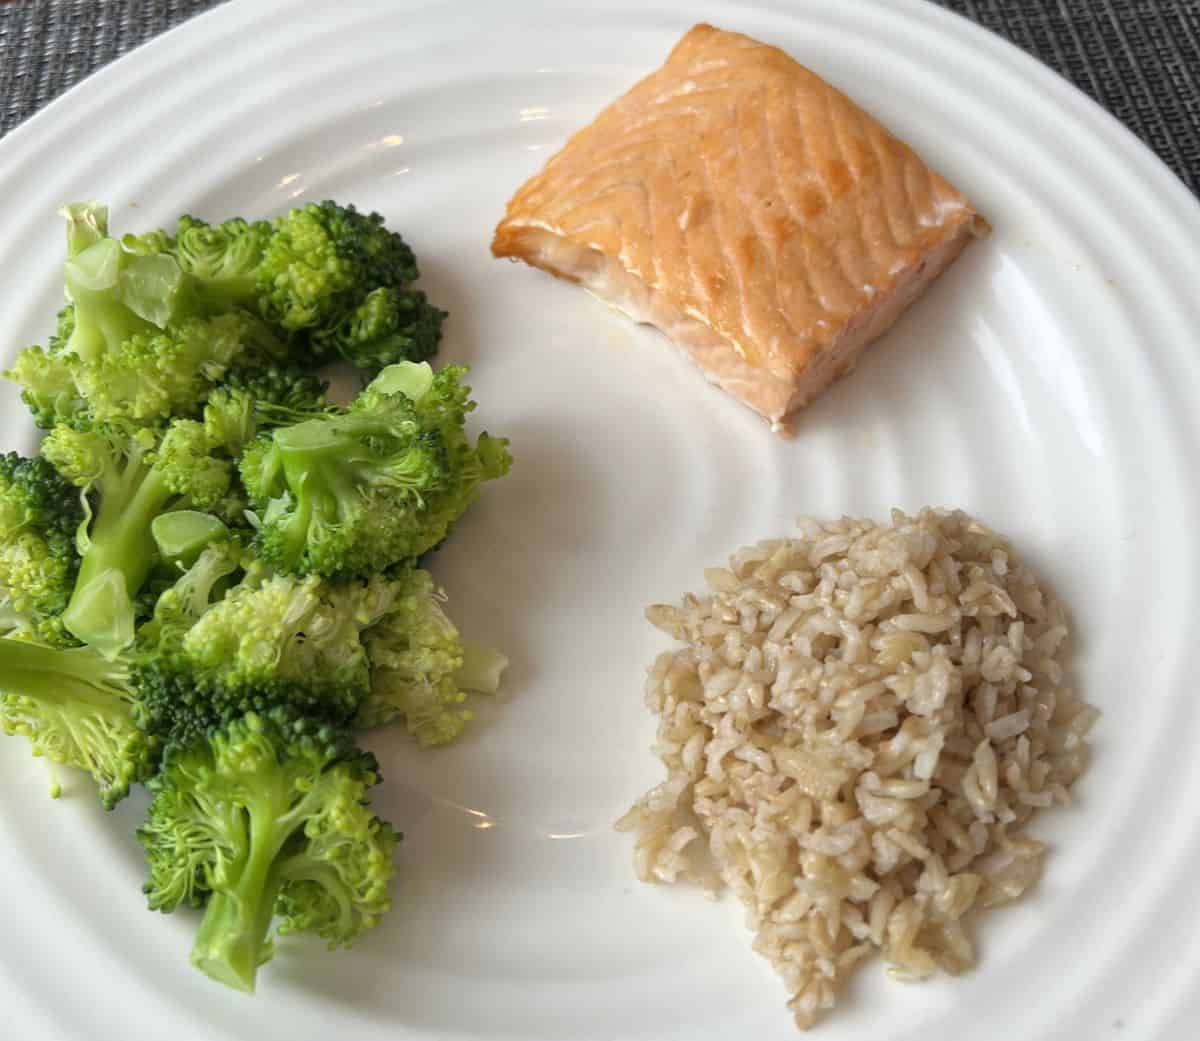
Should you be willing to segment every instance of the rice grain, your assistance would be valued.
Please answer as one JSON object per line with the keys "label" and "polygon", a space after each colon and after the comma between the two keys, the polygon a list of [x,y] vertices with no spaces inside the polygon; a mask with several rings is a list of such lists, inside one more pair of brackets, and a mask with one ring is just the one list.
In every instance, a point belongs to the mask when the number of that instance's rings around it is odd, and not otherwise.
{"label": "rice grain", "polygon": [[970,969],[976,960],[967,925],[972,911],[1015,900],[1039,878],[1047,848],[1023,831],[1037,810],[1064,801],[1088,762],[1086,736],[1099,715],[1065,686],[1060,654],[1067,636],[1065,615],[1003,539],[963,513],[925,509],[913,518],[895,510],[889,526],[845,518],[832,524],[802,518],[799,539],[766,541],[734,552],[728,567],[706,570],[707,594],[649,608],[646,617],[683,645],[658,657],[648,672],[646,703],[660,717],[656,747],[668,779],[647,794],[617,824],[636,833],[635,871],[645,882],[690,879],[710,889],[727,886],[745,903],[758,951],[770,960],[785,982],[797,1024],[805,1029],[833,1007],[841,982],[872,950],[880,950],[894,978],[909,980]]}

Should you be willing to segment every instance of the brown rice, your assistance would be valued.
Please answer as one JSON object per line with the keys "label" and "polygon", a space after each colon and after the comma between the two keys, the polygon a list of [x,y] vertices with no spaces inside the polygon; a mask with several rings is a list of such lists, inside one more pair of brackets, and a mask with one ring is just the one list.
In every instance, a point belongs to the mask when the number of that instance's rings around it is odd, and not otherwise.
{"label": "brown rice", "polygon": [[894,510],[890,528],[864,520],[800,521],[800,538],[763,542],[736,552],[727,569],[708,569],[706,596],[687,595],[680,606],[652,605],[646,617],[685,646],[660,655],[649,671],[646,702],[660,716],[656,748],[669,776],[628,811],[617,827],[637,832],[635,869],[644,882],[689,878],[715,889],[725,883],[743,900],[758,950],[783,976],[798,1026],[807,1027],[834,1005],[837,989],[851,968],[878,948],[899,979],[922,979],[939,968],[956,975],[973,966],[976,954],[963,915],[1014,900],[1038,879],[1046,847],[1023,831],[1038,808],[1068,801],[1068,790],[1087,766],[1086,734],[1099,715],[1066,688],[1059,654],[1068,633],[1064,614],[1000,537],[963,513],[926,509],[914,518]]}

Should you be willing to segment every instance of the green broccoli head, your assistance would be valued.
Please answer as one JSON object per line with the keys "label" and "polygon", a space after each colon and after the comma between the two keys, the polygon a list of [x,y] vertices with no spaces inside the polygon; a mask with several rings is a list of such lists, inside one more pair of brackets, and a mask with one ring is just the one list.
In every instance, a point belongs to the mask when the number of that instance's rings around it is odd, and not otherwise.
{"label": "green broccoli head", "polygon": [[445,744],[459,735],[472,714],[463,707],[465,696],[456,683],[456,675],[463,664],[463,647],[457,629],[446,615],[429,573],[414,567],[395,580],[395,601],[386,615],[363,635],[371,666],[371,690],[359,709],[357,723],[365,727],[379,726],[397,717],[403,719],[408,729],[423,745]]}
{"label": "green broccoli head", "polygon": [[204,408],[203,417],[210,441],[235,458],[239,457],[243,449],[260,432],[291,422],[298,416],[306,416],[325,409],[328,384],[311,371],[289,365],[271,365],[231,372],[209,396]]}
{"label": "green broccoli head", "polygon": [[175,417],[197,416],[209,395],[234,364],[258,364],[281,356],[284,348],[262,322],[245,312],[235,311],[209,318],[189,317],[151,336],[137,335],[90,364],[69,358],[64,361],[75,368],[75,381],[93,423],[128,419],[143,423],[160,423]]}
{"label": "green broccoli head", "polygon": [[214,509],[227,499],[233,472],[232,462],[216,455],[202,423],[180,419],[160,433],[140,427],[100,426],[83,431],[63,426],[54,429],[43,442],[42,455],[66,480],[84,489],[94,504],[90,522],[79,536],[82,559],[70,600],[62,615],[65,628],[81,641],[111,655],[133,642],[137,618],[136,599],[159,558],[151,527],[159,514],[180,508]]}
{"label": "green broccoli head", "polygon": [[87,360],[61,349],[62,340],[53,341],[49,348],[31,347],[21,351],[7,376],[22,386],[23,397],[39,426],[46,428],[62,423],[78,427],[129,420],[148,425],[198,415],[207,397],[233,364],[266,363],[284,350],[264,323],[244,312],[232,312],[209,318],[187,317],[164,330],[134,334],[106,352]]}
{"label": "green broccoli head", "polygon": [[139,255],[169,254],[192,279],[191,291],[207,307],[218,310],[255,306],[258,287],[258,268],[272,232],[270,223],[265,221],[248,222],[238,217],[215,225],[185,214],[178,219],[175,236],[158,231],[142,235],[127,235],[121,240],[127,251]]}
{"label": "green broccoli head", "polygon": [[22,398],[36,426],[47,430],[60,423],[87,423],[87,407],[76,381],[75,356],[67,353],[64,348],[74,328],[74,305],[68,304],[58,313],[56,332],[48,339],[46,347],[32,346],[19,352],[11,369],[5,371],[2,375],[20,386]]}
{"label": "green broccoli head", "polygon": [[334,946],[347,944],[375,925],[390,908],[389,892],[397,833],[370,811],[366,794],[380,779],[374,757],[356,748],[350,733],[277,709],[265,714],[251,713],[168,750],[161,771],[148,782],[153,798],[144,824],[138,832],[150,870],[145,888],[150,908],[170,912],[181,904],[206,907],[192,953],[192,963],[218,982],[252,993],[258,968],[272,957],[271,922],[279,919],[279,933],[312,931]]}
{"label": "green broccoli head", "polygon": [[388,286],[372,290],[361,303],[333,326],[313,333],[312,338],[321,356],[339,356],[359,368],[374,372],[401,361],[421,362],[431,358],[436,352],[440,342],[446,313],[430,304],[422,291],[410,288],[397,288]]}
{"label": "green broccoli head", "polygon": [[257,366],[285,357],[285,346],[263,321],[226,299],[216,299],[180,261],[195,265],[195,257],[188,250],[167,251],[176,242],[161,235],[142,236],[136,253],[107,235],[107,221],[93,209],[67,208],[87,231],[79,250],[69,255],[64,272],[70,305],[60,315],[57,331],[45,347],[35,346],[22,351],[6,376],[18,383],[37,424],[45,429],[63,423],[81,427],[126,420],[149,424],[198,415],[207,393],[236,364]]}
{"label": "green broccoli head", "polygon": [[79,566],[75,535],[85,516],[79,491],[60,476],[48,462],[40,457],[26,459],[15,453],[0,455],[0,635],[21,633],[52,643],[71,643],[60,618],[67,605]]}
{"label": "green broccoli head", "polygon": [[61,476],[50,463],[40,457],[25,458],[13,451],[0,456],[0,540],[26,530],[38,531],[57,548],[74,545],[75,534],[84,516],[79,490]]}
{"label": "green broccoli head", "polygon": [[173,257],[162,253],[138,255],[125,250],[117,240],[109,236],[107,208],[94,203],[69,204],[60,211],[67,221],[67,257],[64,267],[65,291],[74,308],[71,328],[61,347],[63,352],[92,362],[137,334],[150,334],[189,312],[191,300],[184,273]]}
{"label": "green broccoli head", "polygon": [[447,743],[458,737],[473,714],[464,707],[466,692],[495,693],[508,660],[496,651],[465,643],[443,609],[444,597],[426,571],[412,567],[392,576],[392,605],[379,621],[364,631],[363,640],[371,666],[371,690],[360,706],[355,722],[362,727],[376,727],[396,719],[403,720],[409,733],[424,747]]}
{"label": "green broccoli head", "polygon": [[110,660],[90,647],[58,648],[21,639],[0,638],[0,675],[3,685],[0,695],[0,726],[7,734],[27,737],[35,755],[87,771],[96,781],[103,804],[109,809],[127,794],[131,784],[146,779],[156,767],[159,754],[159,741],[142,731],[133,719],[136,694],[125,659]]}
{"label": "green broccoli head", "polygon": [[259,310],[264,318],[306,344],[314,361],[322,362],[339,356],[358,366],[374,370],[398,360],[422,360],[435,352],[445,315],[410,286],[419,277],[414,255],[400,235],[387,229],[379,213],[362,214],[353,207],[326,201],[294,209],[276,220],[259,269]]}
{"label": "green broccoli head", "polygon": [[373,574],[416,557],[440,543],[459,516],[476,497],[480,483],[506,473],[510,462],[505,441],[482,435],[473,446],[464,432],[465,415],[473,408],[468,389],[460,383],[461,368],[447,368],[434,375],[427,365],[401,364],[387,368],[346,410],[330,410],[261,438],[246,449],[240,466],[243,483],[261,515],[256,545],[263,559],[279,570],[342,577]]}
{"label": "green broccoli head", "polygon": [[360,634],[391,608],[396,592],[384,579],[332,585],[316,577],[274,576],[234,541],[217,542],[204,549],[195,563],[159,599],[153,619],[138,634],[135,674],[140,692],[138,719],[146,729],[177,741],[250,711],[264,712],[277,705],[289,705],[314,718],[343,723],[352,717],[370,688],[370,666]]}

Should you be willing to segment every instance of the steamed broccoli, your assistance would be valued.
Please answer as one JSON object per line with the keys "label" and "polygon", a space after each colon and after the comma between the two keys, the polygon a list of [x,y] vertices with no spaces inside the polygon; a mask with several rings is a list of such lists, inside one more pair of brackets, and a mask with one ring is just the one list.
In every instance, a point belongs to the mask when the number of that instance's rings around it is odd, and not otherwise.
{"label": "steamed broccoli", "polygon": [[[505,659],[464,645],[419,557],[439,545],[485,482],[510,468],[506,440],[466,434],[465,417],[474,407],[462,368],[431,369],[445,317],[416,287],[417,265],[408,244],[377,215],[325,201],[265,221],[210,223],[184,215],[173,229],[114,238],[103,205],[67,205],[66,303],[45,346],[23,350],[10,372],[45,439],[36,459],[0,455],[0,732],[28,737],[34,753],[90,772],[109,808],[142,781],[154,797],[139,835],[151,872],[145,888],[151,908],[205,907],[192,962],[216,980],[250,992],[278,934],[313,932],[335,946],[351,942],[387,912],[397,834],[366,803],[379,772],[374,758],[355,746],[349,730],[401,720],[422,746],[452,741],[470,717],[463,691],[495,691]],[[331,406],[317,366],[342,358],[376,377],[348,407]]]}
{"label": "steamed broccoli", "polygon": [[68,303],[57,315],[56,330],[48,339],[46,347],[34,346],[19,352],[12,368],[3,373],[4,377],[13,381],[21,387],[21,396],[36,426],[47,430],[60,422],[74,422],[78,416],[86,423],[87,407],[75,378],[75,356],[67,352],[64,347],[74,329],[75,315],[74,307]]}
{"label": "steamed broccoli", "polygon": [[171,256],[186,275],[191,298],[219,311],[237,307],[253,310],[289,339],[311,365],[340,357],[372,372],[399,360],[424,361],[437,350],[445,313],[430,304],[424,293],[411,287],[419,274],[413,253],[400,235],[387,229],[380,214],[362,214],[353,207],[326,201],[293,209],[270,222],[235,219],[214,226],[189,215],[180,218],[174,236],[161,231],[123,238],[125,249],[136,256]]}
{"label": "steamed broccoli", "polygon": [[273,365],[249,370],[232,372],[208,397],[202,416],[210,441],[223,448],[233,457],[239,456],[242,450],[259,432],[292,422],[299,415],[307,415],[325,408],[327,384],[314,373],[287,365]]}
{"label": "steamed broccoli", "polygon": [[280,350],[264,325],[245,313],[231,313],[210,318],[187,318],[160,332],[133,335],[90,362],[55,348],[31,347],[20,353],[8,376],[23,386],[25,399],[44,428],[61,421],[76,426],[125,420],[152,425],[174,417],[196,415],[212,387],[235,361],[244,361],[246,357],[271,358]]}
{"label": "steamed broccoli", "polygon": [[259,268],[259,314],[306,344],[314,362],[323,362],[339,356],[359,367],[375,371],[395,361],[424,361],[436,351],[445,313],[429,304],[424,294],[410,287],[419,275],[414,255],[400,235],[387,229],[380,214],[361,214],[353,207],[326,201],[297,208],[276,219]]}
{"label": "steamed broccoli", "polygon": [[61,615],[68,602],[79,565],[74,539],[84,516],[79,491],[63,479],[46,460],[39,457],[27,459],[15,453],[0,455],[0,635],[24,634],[52,643],[71,642],[61,623]]}
{"label": "steamed broccoli", "polygon": [[359,710],[357,722],[364,727],[379,726],[398,716],[405,720],[409,731],[424,745],[442,744],[456,737],[472,715],[461,706],[466,698],[455,683],[455,675],[463,663],[463,650],[458,630],[446,615],[428,572],[413,568],[396,581],[399,594],[389,612],[363,636],[371,666],[371,691]]}
{"label": "steamed broccoli", "polygon": [[218,982],[253,993],[258,967],[273,956],[271,925],[278,918],[278,933],[315,932],[333,947],[347,944],[375,925],[390,908],[389,885],[394,872],[393,854],[398,835],[369,809],[366,792],[380,780],[375,757],[356,748],[348,732],[308,721],[282,709],[263,715],[251,713],[201,737],[169,748],[161,771],[148,782],[154,797],[139,835],[151,873],[145,887],[150,908],[170,912],[181,904],[206,907],[192,952],[192,963]]}
{"label": "steamed broccoli", "polygon": [[8,734],[28,737],[35,755],[89,771],[99,787],[101,801],[110,808],[127,794],[132,783],[146,779],[156,766],[159,747],[157,740],[141,730],[134,720],[135,691],[127,659],[110,660],[90,647],[53,647],[20,639],[0,638],[0,727]]}
{"label": "steamed broccoli", "polygon": [[141,257],[128,253],[108,233],[108,208],[94,202],[65,205],[59,212],[67,222],[67,258],[63,268],[66,296],[72,305],[73,315],[70,330],[62,345],[63,352],[91,362],[133,336],[167,326],[184,298],[182,271],[171,258],[158,255]]}
{"label": "steamed broccoli", "polygon": [[233,471],[231,462],[212,455],[212,446],[201,422],[179,419],[160,436],[151,430],[102,427],[81,431],[64,426],[54,429],[42,444],[42,455],[69,481],[84,489],[97,503],[89,524],[79,537],[82,558],[75,586],[62,618],[65,628],[81,641],[111,655],[133,641],[136,619],[134,601],[157,559],[151,526],[158,514],[183,507],[208,508],[220,503],[228,493]]}
{"label": "steamed broccoli", "polygon": [[312,717],[343,723],[352,718],[371,686],[370,665],[359,635],[390,610],[399,590],[383,579],[334,585],[315,577],[275,576],[233,542],[217,542],[202,551],[198,559],[159,600],[153,619],[139,630],[134,673],[139,692],[137,717],[146,729],[174,740],[196,734],[251,710],[262,712],[276,705],[289,705]]}
{"label": "steamed broccoli", "polygon": [[243,484],[261,513],[256,548],[264,560],[279,570],[335,576],[369,575],[415,558],[438,544],[477,494],[481,482],[504,475],[510,464],[506,441],[482,434],[473,446],[464,432],[465,415],[475,406],[460,379],[465,369],[450,366],[435,374],[425,364],[400,363],[385,370],[346,410],[330,410],[262,437],[246,448],[240,467]]}
{"label": "steamed broccoli", "polygon": [[255,309],[259,290],[258,270],[266,245],[272,234],[271,225],[266,221],[249,222],[237,217],[214,226],[189,215],[179,217],[174,237],[162,231],[155,231],[141,235],[126,234],[121,243],[130,252],[139,255],[169,254],[176,260],[182,270],[192,277],[192,293],[211,309],[226,310],[241,307]]}
{"label": "steamed broccoli", "polygon": [[310,334],[318,357],[339,356],[359,368],[374,372],[401,361],[420,362],[431,358],[438,349],[446,313],[431,305],[423,291],[411,288],[380,287],[370,292],[356,308],[348,313],[334,326]]}
{"label": "steamed broccoli", "polygon": [[424,746],[443,745],[457,738],[473,714],[464,707],[465,691],[495,694],[507,660],[497,652],[465,644],[443,608],[444,595],[437,590],[427,571],[411,568],[392,579],[392,602],[386,613],[362,634],[370,664],[371,690],[359,708],[356,723],[363,727],[376,727],[397,718],[404,720],[408,732]]}
{"label": "steamed broccoli", "polygon": [[235,363],[261,364],[284,356],[284,345],[263,322],[244,309],[216,313],[171,253],[132,253],[107,234],[107,210],[94,204],[66,207],[71,251],[64,268],[69,305],[60,315],[57,333],[45,348],[33,346],[21,352],[7,376],[19,384],[37,423],[48,428],[60,422],[80,426],[124,420],[150,424],[197,414],[209,390]]}
{"label": "steamed broccoli", "polygon": [[0,723],[7,732],[29,736],[36,753],[91,771],[108,806],[127,793],[129,782],[147,777],[160,743],[186,741],[250,712],[285,706],[310,718],[345,724],[353,717],[371,688],[371,667],[360,635],[392,609],[403,588],[382,578],[333,586],[319,579],[272,575],[228,535],[211,543],[157,600],[152,619],[138,629],[133,644],[103,655],[93,647],[56,648],[22,639],[0,639]]}
{"label": "steamed broccoli", "polygon": [[118,240],[109,235],[107,208],[95,203],[72,204],[61,211],[68,221],[68,255],[64,270],[68,302],[47,345],[22,350],[7,376],[17,382],[37,424],[46,429],[65,422],[79,427],[125,419],[148,424],[197,415],[209,390],[235,366],[255,368],[289,359],[312,366],[340,357],[373,372],[394,361],[427,359],[436,351],[445,315],[410,284],[418,277],[414,256],[400,235],[385,228],[382,217],[328,201],[292,210],[271,222],[234,219],[214,226],[189,216],[180,218],[175,235],[155,231]]}

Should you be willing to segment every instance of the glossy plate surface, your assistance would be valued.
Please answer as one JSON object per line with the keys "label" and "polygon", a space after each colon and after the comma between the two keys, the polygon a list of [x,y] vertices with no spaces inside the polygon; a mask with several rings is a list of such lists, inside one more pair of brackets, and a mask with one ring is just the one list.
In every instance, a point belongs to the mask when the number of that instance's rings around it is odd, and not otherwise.
{"label": "glossy plate surface", "polygon": [[[871,962],[815,1035],[825,1039],[1192,1039],[1200,1029],[1200,755],[1200,712],[1194,677],[1200,400],[1199,207],[1169,173],[1108,116],[1032,60],[963,21],[911,0],[677,3],[306,3],[299,0],[224,6],[106,69],[0,143],[0,361],[49,332],[60,293],[58,203],[80,197],[108,200],[117,230],[159,226],[180,213],[264,215],[326,196],[381,210],[418,250],[430,295],[452,312],[443,359],[472,364],[480,425],[511,437],[517,466],[469,516],[433,566],[467,635],[506,649],[513,661],[503,700],[479,705],[477,722],[458,746],[423,754],[396,733],[373,739],[387,776],[379,807],[405,831],[395,914],[351,952],[325,956],[317,944],[285,942],[253,1000],[219,990],[187,965],[194,916],[153,917],[143,907],[135,798],[108,819],[78,778],[51,804],[44,770],[15,739],[0,741],[0,867],[5,907],[0,939],[0,1033],[15,1038],[463,1041],[719,1041],[794,1037],[781,985],[751,949],[736,906],[633,881],[629,843],[610,824],[659,774],[641,694],[643,671],[663,642],[641,618],[644,605],[699,586],[702,570],[742,543],[786,531],[797,513],[885,515],[889,506],[961,505],[1010,535],[1066,601],[1078,629],[1077,682],[1105,714],[1077,807],[1043,816],[1036,829],[1054,848],[1037,894],[983,924],[980,969],[961,980],[902,986]],[[755,416],[709,386],[652,332],[632,326],[571,286],[489,257],[490,234],[508,196],[576,128],[663,58],[676,38],[700,19],[773,41],[855,96],[967,192],[995,226],[861,365],[806,413],[793,441],[776,440]],[[0,448],[31,448],[34,435],[11,387],[0,388]]]}

